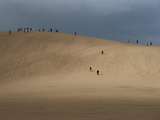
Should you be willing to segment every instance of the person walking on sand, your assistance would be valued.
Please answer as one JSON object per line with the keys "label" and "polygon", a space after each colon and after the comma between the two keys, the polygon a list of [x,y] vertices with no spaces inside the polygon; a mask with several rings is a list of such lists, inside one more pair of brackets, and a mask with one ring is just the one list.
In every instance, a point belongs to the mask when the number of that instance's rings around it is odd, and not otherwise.
{"label": "person walking on sand", "polygon": [[103,49],[101,52],[102,56],[104,53]]}
{"label": "person walking on sand", "polygon": [[91,66],[90,65],[89,69],[91,72],[93,70]]}
{"label": "person walking on sand", "polygon": [[100,71],[98,69],[97,71],[97,75],[100,75]]}
{"label": "person walking on sand", "polygon": [[9,29],[9,35],[13,34],[12,33],[11,29],[10,31]]}

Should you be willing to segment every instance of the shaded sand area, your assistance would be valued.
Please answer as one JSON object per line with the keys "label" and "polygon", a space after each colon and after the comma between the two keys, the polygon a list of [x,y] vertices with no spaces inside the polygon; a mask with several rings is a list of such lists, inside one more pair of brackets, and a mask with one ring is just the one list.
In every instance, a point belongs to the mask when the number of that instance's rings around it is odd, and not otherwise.
{"label": "shaded sand area", "polygon": [[[152,46],[150,47],[127,44],[105,40],[80,36],[74,36],[61,33],[40,33],[12,33],[12,35],[8,35],[8,33],[0,33],[0,53],[1,57],[0,62],[0,118],[3,120],[98,120],[96,119],[105,120],[160,120],[160,47],[156,46]],[[96,75],[96,70],[100,70],[100,75]],[[88,70],[92,65],[93,71]],[[100,54],[102,50],[104,50],[104,55]]]}

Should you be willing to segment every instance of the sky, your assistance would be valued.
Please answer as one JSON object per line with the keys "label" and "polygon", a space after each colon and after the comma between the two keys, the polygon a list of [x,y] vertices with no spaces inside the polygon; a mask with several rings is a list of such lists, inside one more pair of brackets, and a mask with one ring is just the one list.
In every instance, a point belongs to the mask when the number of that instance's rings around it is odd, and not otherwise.
{"label": "sky", "polygon": [[14,29],[18,27],[22,27],[29,26],[38,28],[39,27],[53,27],[59,29],[59,30],[67,33],[71,33],[75,31],[82,35],[108,39],[125,41],[132,40],[149,40],[156,44],[160,44],[160,0],[0,0],[0,31],[6,31],[10,29]]}

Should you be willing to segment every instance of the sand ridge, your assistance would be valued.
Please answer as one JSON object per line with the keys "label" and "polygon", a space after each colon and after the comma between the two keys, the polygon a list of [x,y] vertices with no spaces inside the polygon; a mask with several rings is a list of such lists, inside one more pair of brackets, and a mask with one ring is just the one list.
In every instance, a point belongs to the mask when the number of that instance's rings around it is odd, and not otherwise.
{"label": "sand ridge", "polygon": [[[133,118],[149,120],[152,118],[156,119],[160,118],[159,113],[160,109],[159,105],[160,95],[160,54],[159,56],[160,47],[156,46],[146,47],[148,46],[135,45],[94,38],[79,36],[75,36],[62,33],[32,32],[34,33],[13,33],[9,37],[8,33],[0,33],[0,53],[1,57],[0,62],[0,116],[6,120],[11,118],[5,116],[10,114],[14,120],[22,119],[25,115],[26,119],[53,119],[53,118],[62,120],[81,119],[118,119],[118,116],[128,120],[131,117],[125,115],[125,110]],[[100,75],[95,74],[97,70],[100,70]],[[88,69],[91,65],[93,69],[92,72]],[[103,56],[101,53],[102,49],[104,52]],[[16,111],[12,111],[15,107]],[[108,113],[108,117],[104,116]],[[74,109],[79,109],[74,111]]]}

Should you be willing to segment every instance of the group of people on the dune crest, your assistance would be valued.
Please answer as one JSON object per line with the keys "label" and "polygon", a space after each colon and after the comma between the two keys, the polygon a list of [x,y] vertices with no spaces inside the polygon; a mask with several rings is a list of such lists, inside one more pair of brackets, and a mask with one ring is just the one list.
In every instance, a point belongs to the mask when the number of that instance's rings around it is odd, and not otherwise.
{"label": "group of people on the dune crest", "polygon": [[[138,45],[143,44],[147,46],[152,46],[154,44],[150,41],[144,40],[146,41],[144,41],[136,40],[136,44]],[[130,40],[128,40],[128,43],[130,43]]]}
{"label": "group of people on the dune crest", "polygon": [[[23,28],[18,28],[17,27],[16,32],[22,32],[26,33],[33,32],[54,32],[58,33],[59,31],[59,29],[53,28],[45,29],[47,28],[38,28],[38,29],[30,27],[25,27]],[[10,29],[8,32],[9,36],[10,35],[12,34],[12,30]],[[73,32],[73,35],[76,36],[79,34],[77,32]]]}
{"label": "group of people on the dune crest", "polygon": [[[31,27],[25,27],[23,28],[18,28],[17,27],[16,32],[22,32],[26,33],[33,32],[57,32],[58,34],[59,30],[58,29],[48,28],[50,29],[42,28],[35,29]],[[12,34],[12,30],[10,30],[8,32],[10,36]]]}
{"label": "group of people on the dune crest", "polygon": [[[90,72],[94,72],[94,70],[92,66],[89,67]],[[97,68],[96,73],[99,77],[100,73],[100,70],[98,69]],[[102,56],[104,54],[104,50],[102,50],[101,53]]]}
{"label": "group of people on the dune crest", "polygon": [[[145,42],[147,46],[152,46],[152,42],[146,41]],[[140,43],[138,39],[136,42],[138,45]]]}
{"label": "group of people on the dune crest", "polygon": [[[28,27],[24,28],[17,28],[17,32],[33,32],[33,29],[36,33],[36,31],[39,32],[54,32],[54,29],[53,28],[45,29],[47,28],[42,28],[34,29],[31,27]],[[59,32],[59,30],[57,29],[55,29],[55,32]]]}
{"label": "group of people on the dune crest", "polygon": [[17,32],[32,32],[33,30],[34,29],[30,27],[26,27],[24,28],[17,28]]}

